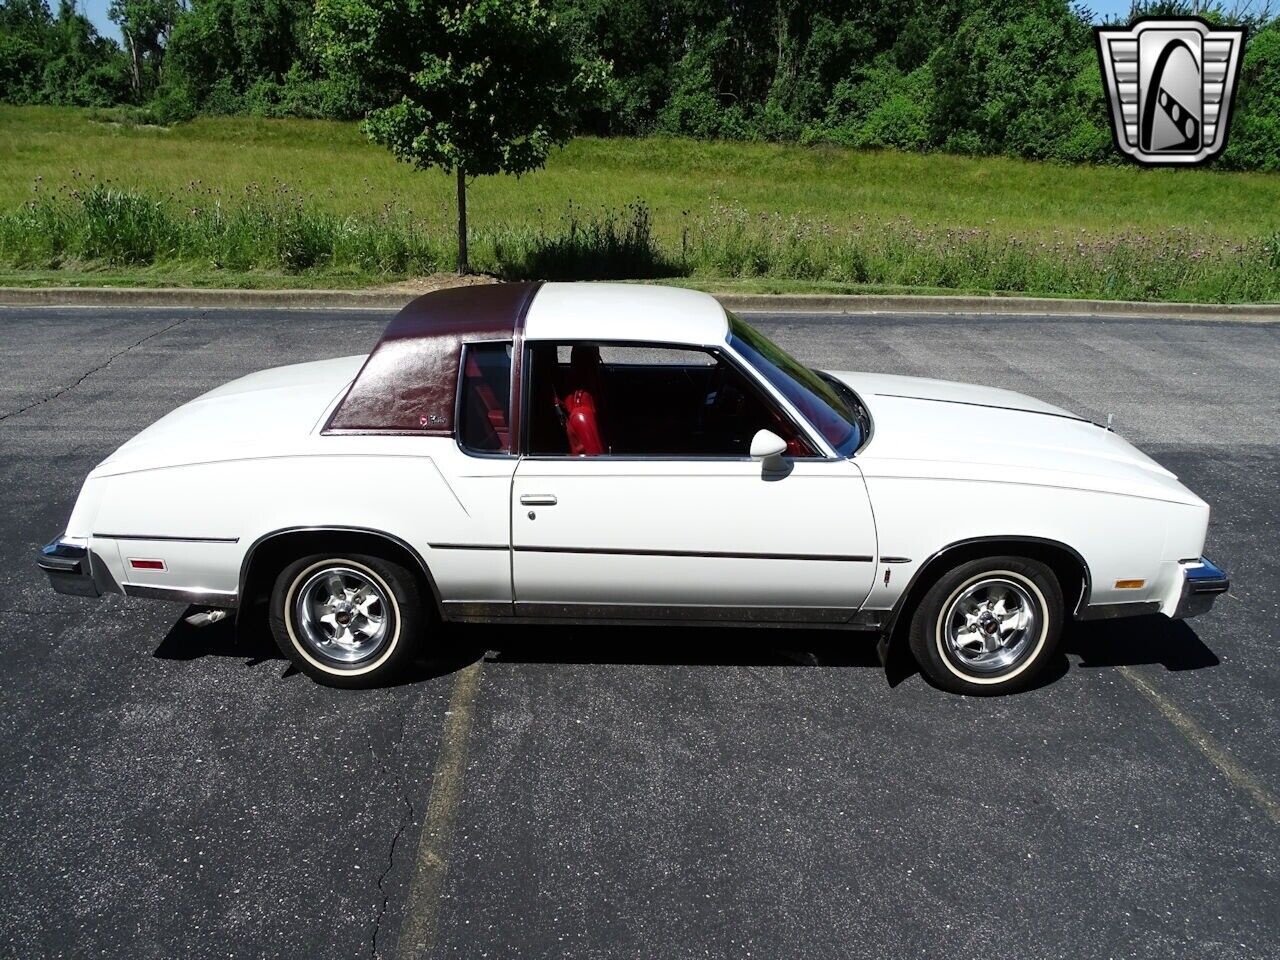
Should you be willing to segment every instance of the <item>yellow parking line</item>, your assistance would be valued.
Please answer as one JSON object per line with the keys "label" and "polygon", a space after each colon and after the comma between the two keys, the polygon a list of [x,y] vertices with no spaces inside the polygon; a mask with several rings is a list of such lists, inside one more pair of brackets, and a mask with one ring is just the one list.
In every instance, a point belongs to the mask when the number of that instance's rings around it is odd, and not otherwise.
{"label": "yellow parking line", "polygon": [[470,732],[483,661],[477,661],[459,672],[454,683],[442,733],[427,806],[396,954],[402,960],[429,957],[435,940],[440,900],[446,875],[457,810],[462,796]]}
{"label": "yellow parking line", "polygon": [[1127,666],[1120,666],[1118,672],[1154,704],[1164,717],[1218,769],[1234,787],[1249,795],[1276,825],[1280,825],[1280,800],[1263,785],[1250,771],[1235,760],[1206,732],[1170,700],[1158,691],[1137,672]]}

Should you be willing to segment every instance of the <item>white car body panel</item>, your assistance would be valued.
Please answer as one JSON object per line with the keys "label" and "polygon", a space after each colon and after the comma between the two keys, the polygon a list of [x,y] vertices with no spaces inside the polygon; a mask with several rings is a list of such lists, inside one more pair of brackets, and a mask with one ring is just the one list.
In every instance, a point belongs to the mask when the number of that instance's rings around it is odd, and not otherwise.
{"label": "white car body panel", "polygon": [[91,476],[108,476],[179,464],[186,465],[232,459],[274,458],[323,452],[322,438],[317,433],[324,416],[358,371],[364,356],[355,356],[273,368],[227,383],[198,397],[157,421],[120,447],[93,471]]}
{"label": "white car body panel", "polygon": [[[834,620],[854,625],[859,611],[890,614],[915,576],[938,553],[966,541],[1006,538],[1062,544],[1086,564],[1090,607],[1146,604],[1173,616],[1179,607],[1185,562],[1202,554],[1210,509],[1166,470],[1113,433],[1056,407],[1006,390],[880,374],[837,373],[865,402],[874,424],[871,439],[850,459],[795,460],[786,476],[770,475],[757,460],[729,460],[471,456],[450,436],[325,434],[322,429],[366,358],[347,357],[263,371],[219,387],[173,411],[110,454],[87,478],[63,539],[87,547],[109,589],[235,605],[247,557],[261,538],[294,529],[347,528],[389,534],[422,558],[448,616],[578,614],[586,607],[677,612],[680,608],[743,612],[742,620]],[[725,311],[706,294],[658,287],[546,283],[533,300],[524,324],[526,340],[625,340],[716,348],[730,355]],[[556,505],[523,504],[522,497],[550,494]],[[796,410],[761,380],[778,406],[796,418]],[[164,569],[135,569],[135,559],[163,560]],[[1121,580],[1143,580],[1139,589],[1116,588]]]}
{"label": "white car body panel", "polygon": [[639,288],[627,284],[545,283],[532,303],[525,319],[525,339],[532,341],[607,340],[617,342],[668,343],[690,346],[723,347],[728,333],[727,316],[719,303],[704,293],[679,288],[654,286]]}
{"label": "white car body panel", "polygon": [[[797,462],[785,479],[763,479],[761,465],[753,461],[655,461],[603,458],[591,460],[522,460],[516,472],[512,529],[515,592],[518,604],[575,604],[662,605],[752,608],[843,609],[849,615],[862,606],[874,575],[875,528],[861,475],[852,461]],[[530,504],[549,495],[556,499],[555,505]]]}
{"label": "white car body panel", "polygon": [[[1177,481],[1174,475],[1113,433],[1052,406],[1010,391],[917,378],[839,372],[834,374],[856,390],[868,406],[877,429],[858,456],[876,512],[884,551],[913,558],[900,572],[909,576],[942,545],[998,536],[1035,538],[1069,545],[1088,560],[1092,579],[1091,604],[1158,602],[1167,614],[1176,607],[1181,587],[1180,560],[1201,556],[1209,507]],[[879,584],[867,601],[871,608],[892,606],[897,597],[895,586]],[[1145,580],[1144,588],[1116,590],[1116,580]]]}

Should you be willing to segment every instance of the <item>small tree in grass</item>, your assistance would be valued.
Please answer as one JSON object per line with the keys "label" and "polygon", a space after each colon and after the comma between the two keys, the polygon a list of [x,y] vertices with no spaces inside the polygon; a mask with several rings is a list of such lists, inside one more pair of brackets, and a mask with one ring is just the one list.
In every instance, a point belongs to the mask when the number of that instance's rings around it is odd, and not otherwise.
{"label": "small tree in grass", "polygon": [[475,0],[465,3],[422,0],[318,0],[315,26],[322,53],[331,70],[356,76],[382,106],[369,112],[364,125],[366,135],[418,169],[437,167],[456,174],[459,273],[467,272],[466,184],[469,177],[506,173],[519,175],[542,166],[551,148],[569,140],[576,111],[592,102],[602,88],[606,70],[601,62],[582,62],[574,56],[568,37],[538,0]]}

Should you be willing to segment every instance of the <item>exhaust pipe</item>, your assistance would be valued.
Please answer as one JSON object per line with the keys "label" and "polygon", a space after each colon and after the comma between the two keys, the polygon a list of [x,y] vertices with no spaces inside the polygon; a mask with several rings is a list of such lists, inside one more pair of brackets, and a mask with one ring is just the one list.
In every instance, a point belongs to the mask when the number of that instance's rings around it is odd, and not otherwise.
{"label": "exhaust pipe", "polygon": [[201,611],[184,618],[187,623],[196,628],[201,628],[218,622],[224,619],[227,615],[226,609],[211,609],[213,610]]}

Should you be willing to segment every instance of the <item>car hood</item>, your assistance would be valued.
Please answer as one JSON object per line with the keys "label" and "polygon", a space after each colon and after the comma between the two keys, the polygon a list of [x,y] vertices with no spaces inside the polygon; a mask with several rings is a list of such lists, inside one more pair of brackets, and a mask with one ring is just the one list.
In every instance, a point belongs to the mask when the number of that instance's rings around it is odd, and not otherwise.
{"label": "car hood", "polygon": [[1013,391],[954,382],[892,375],[832,372],[860,396],[872,416],[872,437],[856,457],[865,474],[921,476],[1058,486],[1198,504],[1200,500],[1177,481],[1176,476],[1114,432],[1063,409]]}
{"label": "car hood", "polygon": [[187,464],[290,454],[299,451],[318,427],[320,419],[355,376],[366,357],[354,356],[279,367],[257,372],[218,387],[175,409],[122,445],[92,472],[101,476]]}

